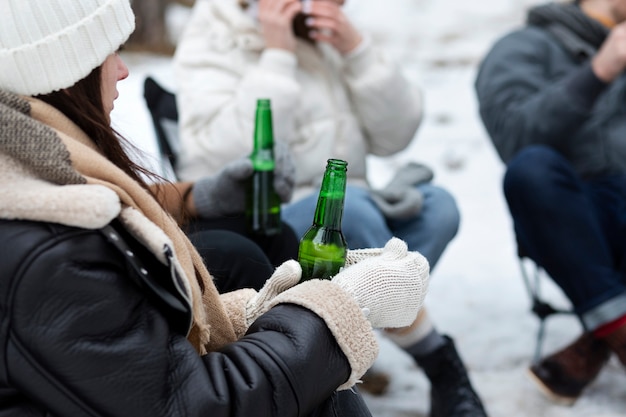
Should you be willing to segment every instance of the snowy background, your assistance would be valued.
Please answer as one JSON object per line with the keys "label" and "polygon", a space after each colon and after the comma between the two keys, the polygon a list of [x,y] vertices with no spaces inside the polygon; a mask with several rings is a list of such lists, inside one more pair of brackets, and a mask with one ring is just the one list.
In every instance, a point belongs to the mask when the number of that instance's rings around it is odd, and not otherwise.
{"label": "snowy background", "polygon": [[[538,320],[529,312],[529,301],[520,272],[509,216],[501,191],[503,168],[479,120],[473,86],[477,65],[489,47],[499,36],[523,23],[525,10],[539,1],[527,0],[487,0],[472,2],[452,0],[347,0],[346,10],[402,67],[409,78],[423,89],[425,97],[425,117],[412,145],[405,151],[391,158],[370,160],[372,184],[383,185],[395,168],[410,160],[425,162],[435,169],[435,181],[455,194],[462,216],[461,229],[434,270],[426,304],[437,327],[454,338],[470,372],[470,376],[491,417],[541,416],[546,417],[584,416],[601,417],[626,416],[626,374],[615,357],[573,407],[560,406],[546,400],[527,377],[527,369],[533,357]],[[113,117],[115,127],[147,153],[145,162],[158,170],[153,129],[142,96],[142,85],[145,75],[152,75],[168,87],[175,88],[170,58],[127,52],[124,57],[131,71],[130,77],[119,85],[120,94]],[[381,339],[381,354],[374,367],[390,374],[392,378],[388,392],[382,396],[365,396],[375,417],[419,417],[429,415],[428,382],[407,356],[388,341]],[[570,316],[557,316],[548,320],[544,352],[549,352],[573,340],[581,332],[578,322]],[[170,8],[168,20],[174,40],[184,25],[189,11],[180,5]],[[550,280],[544,282],[544,295],[558,305],[567,306],[567,302]]]}

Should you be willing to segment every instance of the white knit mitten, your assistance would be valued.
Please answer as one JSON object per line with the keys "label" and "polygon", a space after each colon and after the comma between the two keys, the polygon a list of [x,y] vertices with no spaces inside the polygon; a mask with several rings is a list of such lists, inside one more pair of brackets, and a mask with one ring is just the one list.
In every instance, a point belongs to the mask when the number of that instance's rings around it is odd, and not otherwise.
{"label": "white knit mitten", "polygon": [[259,292],[246,303],[246,327],[248,327],[260,316],[269,310],[271,301],[278,295],[297,284],[300,280],[302,271],[299,263],[294,260],[288,260],[279,266],[272,275],[266,282]]}
{"label": "white knit mitten", "polygon": [[414,321],[426,295],[429,275],[429,263],[419,252],[409,252],[406,243],[397,238],[392,238],[385,246],[379,255],[368,257],[344,269],[334,277],[332,281],[351,294],[374,328],[388,328],[408,326]]}
{"label": "white knit mitten", "polygon": [[372,257],[381,255],[383,251],[383,248],[369,248],[365,249],[348,250],[346,254],[346,260],[344,265],[344,269],[348,267],[364,260]]}

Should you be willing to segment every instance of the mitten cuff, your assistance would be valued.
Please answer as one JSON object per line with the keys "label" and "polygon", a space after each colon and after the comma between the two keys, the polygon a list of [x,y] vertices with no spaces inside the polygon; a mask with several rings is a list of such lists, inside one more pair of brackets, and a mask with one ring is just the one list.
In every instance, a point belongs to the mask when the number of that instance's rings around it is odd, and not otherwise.
{"label": "mitten cuff", "polygon": [[347,250],[346,259],[345,263],[344,268],[346,268],[361,261],[372,257],[381,255],[384,248],[367,248],[363,249]]}
{"label": "mitten cuff", "polygon": [[350,363],[351,371],[349,378],[339,389],[348,389],[353,386],[373,363],[378,354],[378,345],[376,337],[369,322],[365,317],[360,307],[348,293],[332,282],[324,280],[308,280],[284,292],[275,298],[271,304],[273,306],[286,303],[299,305],[312,311],[324,320],[335,338],[338,344]]}
{"label": "mitten cuff", "polygon": [[191,190],[196,211],[203,217],[211,217],[218,214],[214,204],[215,197],[212,195],[215,184],[215,177],[205,177],[195,182]]}
{"label": "mitten cuff", "polygon": [[238,339],[244,336],[248,329],[246,317],[246,306],[249,300],[253,298],[257,294],[255,290],[251,289],[244,289],[222,294],[220,297],[225,308],[228,316],[231,320],[237,339]]}

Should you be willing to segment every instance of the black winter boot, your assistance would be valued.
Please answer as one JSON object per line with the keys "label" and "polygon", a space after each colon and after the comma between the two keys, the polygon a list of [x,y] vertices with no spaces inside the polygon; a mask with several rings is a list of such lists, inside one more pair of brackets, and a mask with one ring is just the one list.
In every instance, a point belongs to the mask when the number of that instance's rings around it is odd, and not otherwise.
{"label": "black winter boot", "polygon": [[431,406],[430,417],[486,417],[487,415],[480,399],[474,390],[469,379],[467,372],[451,338],[445,335],[446,344],[426,356],[414,357],[417,363],[424,371],[431,383]]}

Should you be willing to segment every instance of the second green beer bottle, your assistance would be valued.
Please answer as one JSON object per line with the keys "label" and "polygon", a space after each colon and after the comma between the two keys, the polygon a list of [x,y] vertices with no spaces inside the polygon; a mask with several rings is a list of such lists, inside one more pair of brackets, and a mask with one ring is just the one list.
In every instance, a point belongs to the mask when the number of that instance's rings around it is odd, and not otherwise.
{"label": "second green beer bottle", "polygon": [[300,240],[298,260],[302,268],[302,281],[314,278],[329,279],[338,273],[345,263],[347,245],[341,227],[344,203],[346,184],[347,162],[336,159],[329,159],[325,170],[312,225]]}
{"label": "second green beer bottle", "polygon": [[257,104],[255,122],[253,150],[250,156],[254,171],[248,184],[246,217],[250,234],[267,236],[278,234],[281,230],[280,210],[281,201],[273,186],[275,165],[273,148],[274,144],[273,137],[272,112],[269,99],[258,99]]}

